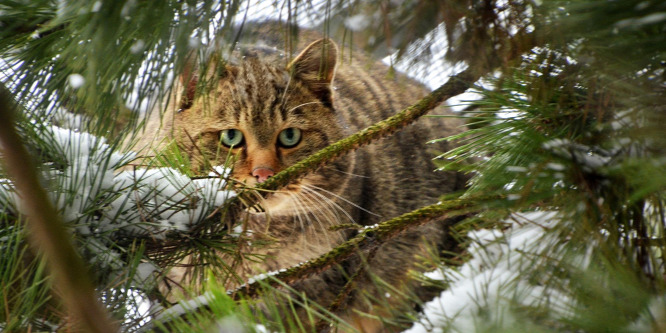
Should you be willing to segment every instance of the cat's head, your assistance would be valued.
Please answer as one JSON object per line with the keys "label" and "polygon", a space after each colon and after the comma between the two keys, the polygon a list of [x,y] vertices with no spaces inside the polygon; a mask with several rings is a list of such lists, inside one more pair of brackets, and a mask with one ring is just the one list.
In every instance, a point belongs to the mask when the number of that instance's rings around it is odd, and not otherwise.
{"label": "cat's head", "polygon": [[174,115],[174,131],[190,155],[193,168],[202,172],[211,165],[222,165],[229,156],[234,160],[232,178],[249,186],[262,182],[285,168],[340,139],[342,135],[332,104],[331,84],[336,66],[337,48],[333,42],[327,39],[321,39],[309,45],[287,66],[280,66],[255,57],[247,57],[235,64],[227,64],[213,87],[204,95],[191,95],[193,82],[186,84],[186,105]]}

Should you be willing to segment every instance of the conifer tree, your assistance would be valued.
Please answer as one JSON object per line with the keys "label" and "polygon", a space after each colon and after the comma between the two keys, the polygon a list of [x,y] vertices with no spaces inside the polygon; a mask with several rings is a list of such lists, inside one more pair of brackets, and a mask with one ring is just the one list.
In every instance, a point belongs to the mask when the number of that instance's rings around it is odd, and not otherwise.
{"label": "conifer tree", "polygon": [[[442,282],[419,277],[446,290],[455,290],[467,270],[510,276],[482,284],[487,292],[471,300],[472,316],[461,310],[458,316],[442,310],[436,320],[431,313],[414,314],[414,332],[432,325],[444,331],[499,331],[656,331],[664,328],[664,248],[666,171],[666,3],[654,0],[599,1],[459,0],[431,1],[278,1],[250,3],[243,1],[63,1],[37,0],[0,2],[0,194],[0,328],[7,331],[74,329],[101,331],[133,331],[150,326],[170,331],[186,328],[231,327],[247,321],[287,331],[299,329],[297,323],[277,323],[252,311],[252,290],[287,287],[289,282],[330,266],[369,242],[380,241],[419,223],[444,223],[449,216],[469,216],[463,222],[449,226],[468,247],[438,260]],[[211,282],[202,308],[195,302],[170,309],[175,319],[158,312],[149,317],[142,306],[148,298],[168,308],[156,287],[158,267],[172,264],[193,252],[208,269],[196,273],[203,278],[222,272],[226,265],[215,258],[218,250],[233,253],[238,237],[232,235],[235,212],[253,199],[249,194],[205,190],[225,185],[220,173],[204,179],[180,167],[183,160],[176,151],[151,161],[156,168],[138,175],[116,171],[135,157],[121,152],[121,138],[141,135],[139,131],[126,132],[142,122],[141,112],[159,112],[159,101],[167,98],[172,79],[184,70],[186,57],[193,52],[199,60],[214,43],[222,61],[239,38],[245,10],[249,5],[279,12],[293,25],[306,15],[321,23],[313,28],[382,56],[393,54],[389,61],[397,68],[432,68],[441,63],[460,71],[426,98],[395,117],[327,149],[273,178],[263,186],[273,190],[361,145],[390,134],[448,98],[472,86],[478,98],[460,103],[470,130],[450,139],[462,143],[457,149],[440,155],[441,167],[470,173],[470,187],[462,196],[407,214],[363,233],[323,257],[258,282],[232,299]],[[336,320],[325,307],[309,306],[321,329]],[[197,224],[165,224],[164,214],[179,212]],[[515,250],[521,232],[538,240]],[[158,198],[167,208],[150,206]],[[286,25],[285,36],[291,35],[293,26]],[[262,326],[248,326],[250,332]]]}

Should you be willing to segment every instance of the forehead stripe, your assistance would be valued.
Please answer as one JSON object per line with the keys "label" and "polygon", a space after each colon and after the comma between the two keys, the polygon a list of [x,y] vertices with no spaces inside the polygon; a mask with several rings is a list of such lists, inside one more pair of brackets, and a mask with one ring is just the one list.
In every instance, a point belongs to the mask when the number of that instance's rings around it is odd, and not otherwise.
{"label": "forehead stripe", "polygon": [[268,110],[272,116],[275,116],[280,115],[282,121],[286,120],[285,119],[284,108],[281,104],[281,98],[280,89],[276,87],[274,96],[272,101],[268,107]]}

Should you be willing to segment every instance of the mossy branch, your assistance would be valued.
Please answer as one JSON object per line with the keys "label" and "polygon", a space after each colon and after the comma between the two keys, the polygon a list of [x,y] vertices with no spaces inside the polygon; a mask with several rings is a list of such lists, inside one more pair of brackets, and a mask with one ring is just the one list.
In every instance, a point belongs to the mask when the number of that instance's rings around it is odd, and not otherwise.
{"label": "mossy branch", "polygon": [[245,285],[234,292],[234,299],[256,296],[261,289],[267,286],[278,286],[280,281],[290,284],[312,275],[322,272],[350,257],[361,253],[371,251],[385,242],[394,238],[406,230],[432,222],[437,221],[443,224],[443,228],[447,230],[457,222],[455,218],[470,213],[477,207],[474,200],[456,199],[421,208],[381,223],[373,227],[368,227],[360,231],[358,235],[339,245],[327,253],[318,258],[297,266],[294,266],[267,279]]}
{"label": "mossy branch", "polygon": [[42,253],[53,276],[53,282],[70,313],[75,319],[75,326],[85,332],[118,332],[119,328],[97,299],[93,285],[87,276],[88,270],[74,248],[71,237],[65,229],[63,222],[40,183],[36,167],[21,140],[15,128],[15,118],[16,108],[9,91],[0,84],[0,150],[6,171],[14,183],[21,200],[21,212],[27,216],[26,222],[29,242],[38,252]]}

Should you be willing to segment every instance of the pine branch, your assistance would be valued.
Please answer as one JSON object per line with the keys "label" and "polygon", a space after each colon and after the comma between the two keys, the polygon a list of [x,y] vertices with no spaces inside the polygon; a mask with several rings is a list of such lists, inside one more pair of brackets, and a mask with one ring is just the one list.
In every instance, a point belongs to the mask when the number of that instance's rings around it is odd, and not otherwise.
{"label": "pine branch", "polygon": [[[366,274],[368,265],[360,265],[345,284],[332,303],[328,306],[327,311],[331,313],[338,313],[347,307],[345,300],[347,300],[352,290],[357,284],[358,279],[364,274]],[[326,328],[330,326],[330,322],[324,318],[320,318],[315,325],[315,332],[327,332]],[[368,264],[374,257],[379,247],[375,246],[368,253],[366,260]]]}
{"label": "pine branch", "polygon": [[93,285],[87,276],[87,269],[71,243],[71,237],[67,232],[59,215],[41,185],[32,159],[23,145],[14,127],[16,108],[8,90],[0,85],[0,146],[5,167],[22,199],[21,205],[23,213],[27,215],[26,223],[28,230],[28,237],[33,247],[43,254],[53,275],[54,283],[71,315],[75,317],[75,325],[80,325],[80,330],[88,332],[118,332],[119,328],[99,302],[96,296]]}

